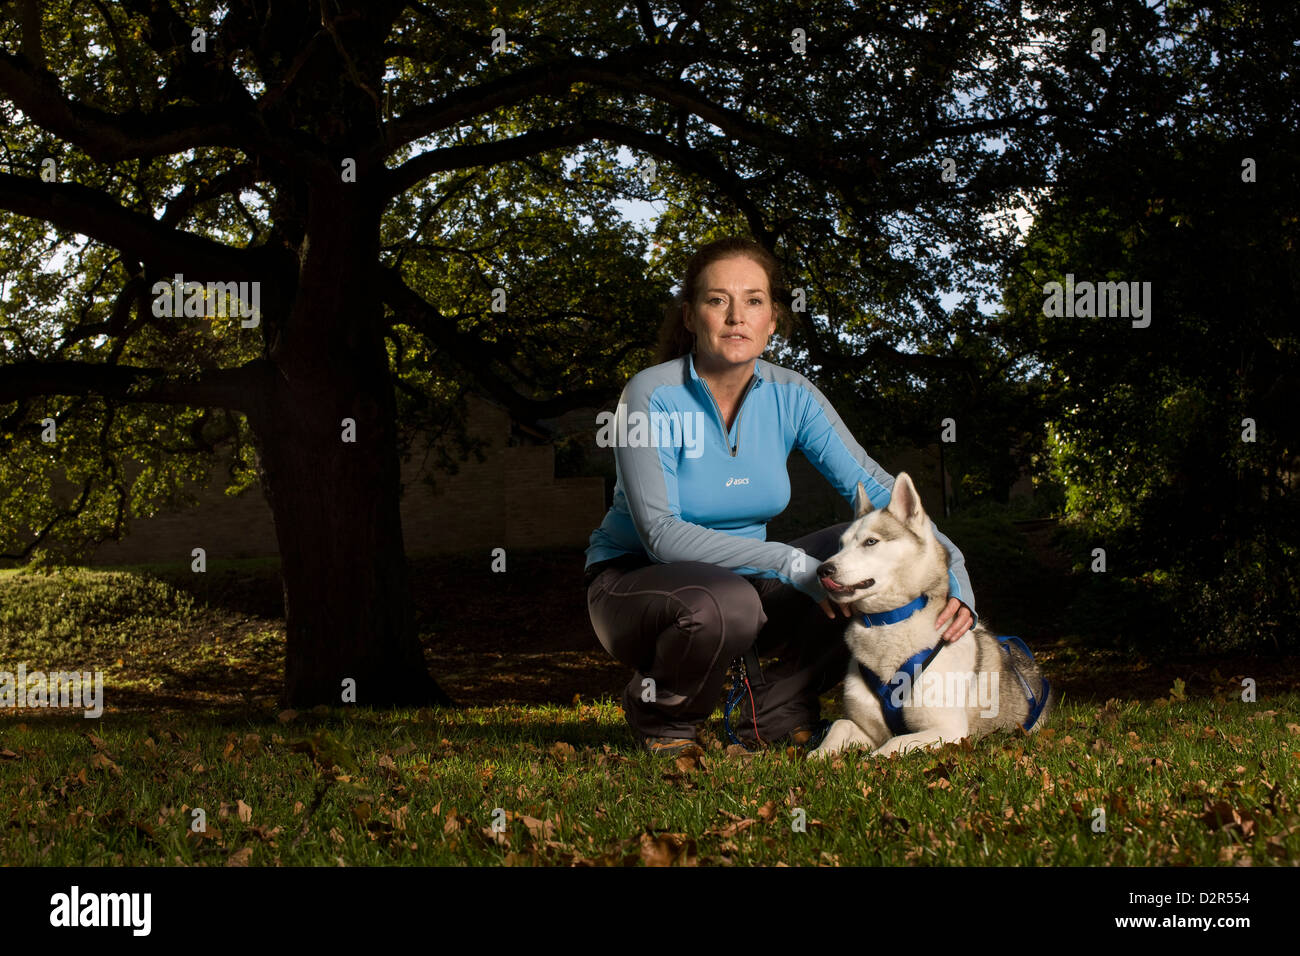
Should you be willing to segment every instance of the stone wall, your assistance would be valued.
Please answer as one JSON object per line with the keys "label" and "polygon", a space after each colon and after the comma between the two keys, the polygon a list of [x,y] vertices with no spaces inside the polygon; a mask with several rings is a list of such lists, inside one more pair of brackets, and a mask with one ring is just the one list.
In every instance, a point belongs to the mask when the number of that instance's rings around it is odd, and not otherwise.
{"label": "stone wall", "polygon": [[[604,480],[599,477],[554,478],[554,450],[548,445],[509,445],[510,425],[508,414],[487,402],[470,397],[468,432],[489,442],[482,464],[473,456],[454,475],[436,474],[436,491],[422,480],[436,458],[420,444],[402,468],[403,493],[401,511],[406,551],[410,556],[480,550],[571,546],[585,549],[590,532],[600,523],[606,510]],[[189,562],[192,548],[203,547],[209,559],[275,556],[278,552],[271,512],[258,487],[235,498],[223,495],[224,467],[217,468],[211,484],[195,492],[201,504],[195,508],[131,520],[124,540],[102,544],[89,561],[95,565],[178,561]]]}

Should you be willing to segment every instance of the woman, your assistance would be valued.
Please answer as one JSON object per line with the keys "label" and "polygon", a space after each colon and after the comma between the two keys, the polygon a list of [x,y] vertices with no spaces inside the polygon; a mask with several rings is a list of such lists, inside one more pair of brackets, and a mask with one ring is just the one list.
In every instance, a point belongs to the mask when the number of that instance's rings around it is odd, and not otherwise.
{"label": "woman", "polygon": [[[766,541],[766,524],[789,504],[786,456],[797,447],[851,504],[858,481],[878,508],[887,504],[894,479],[865,454],[820,391],[801,375],[759,359],[771,335],[791,322],[780,265],[761,245],[743,238],[708,243],[689,260],[679,296],[661,331],[659,364],[632,377],[619,399],[615,448],[617,477],[612,508],[590,538],[585,577],[590,618],[602,647],[637,672],[622,694],[625,717],[648,751],[669,756],[696,746],[697,725],[711,715],[723,689],[730,661],[749,652],[780,655],[750,687],[752,703],[736,731],[746,744],[774,742],[814,748],[824,733],[818,698],[842,679],[850,656],[841,636],[848,608],[830,601],[816,575],[817,566],[837,551],[845,522],[785,544]],[[974,602],[962,555],[943,535],[938,536],[950,554],[950,598],[939,620],[944,640],[953,641],[974,626]]]}

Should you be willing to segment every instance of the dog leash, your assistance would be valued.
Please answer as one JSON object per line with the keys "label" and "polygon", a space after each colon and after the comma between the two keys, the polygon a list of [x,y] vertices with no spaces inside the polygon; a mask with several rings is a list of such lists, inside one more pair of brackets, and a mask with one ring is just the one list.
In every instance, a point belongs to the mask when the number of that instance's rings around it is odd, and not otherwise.
{"label": "dog leash", "polygon": [[744,655],[736,657],[732,662],[731,666],[734,674],[733,685],[724,706],[724,728],[729,741],[734,744],[749,750],[732,729],[730,720],[731,712],[744,697],[746,690],[749,694],[754,726],[754,735],[759,744],[764,743],[757,730],[756,713],[748,673],[750,665],[761,683],[761,672],[756,654],[752,646]]}

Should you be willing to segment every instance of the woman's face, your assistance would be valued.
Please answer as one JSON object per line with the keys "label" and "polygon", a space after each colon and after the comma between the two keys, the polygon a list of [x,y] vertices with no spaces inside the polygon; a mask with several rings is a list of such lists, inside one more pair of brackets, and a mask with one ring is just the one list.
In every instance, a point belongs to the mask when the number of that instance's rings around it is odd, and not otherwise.
{"label": "woman's face", "polygon": [[762,354],[777,324],[766,272],[760,264],[744,255],[713,262],[701,272],[694,301],[683,305],[685,327],[696,335],[696,366],[706,371],[718,372],[742,366],[752,367],[754,360]]}

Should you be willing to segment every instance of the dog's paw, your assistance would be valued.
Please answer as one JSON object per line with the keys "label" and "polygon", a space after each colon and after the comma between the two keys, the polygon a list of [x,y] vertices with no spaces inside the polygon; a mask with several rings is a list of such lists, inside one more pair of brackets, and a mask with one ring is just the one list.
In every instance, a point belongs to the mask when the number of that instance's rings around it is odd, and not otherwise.
{"label": "dog's paw", "polygon": [[831,757],[857,742],[857,738],[861,736],[861,732],[851,720],[839,719],[834,722],[819,747],[807,754],[809,759],[816,757],[820,759],[825,759]]}

